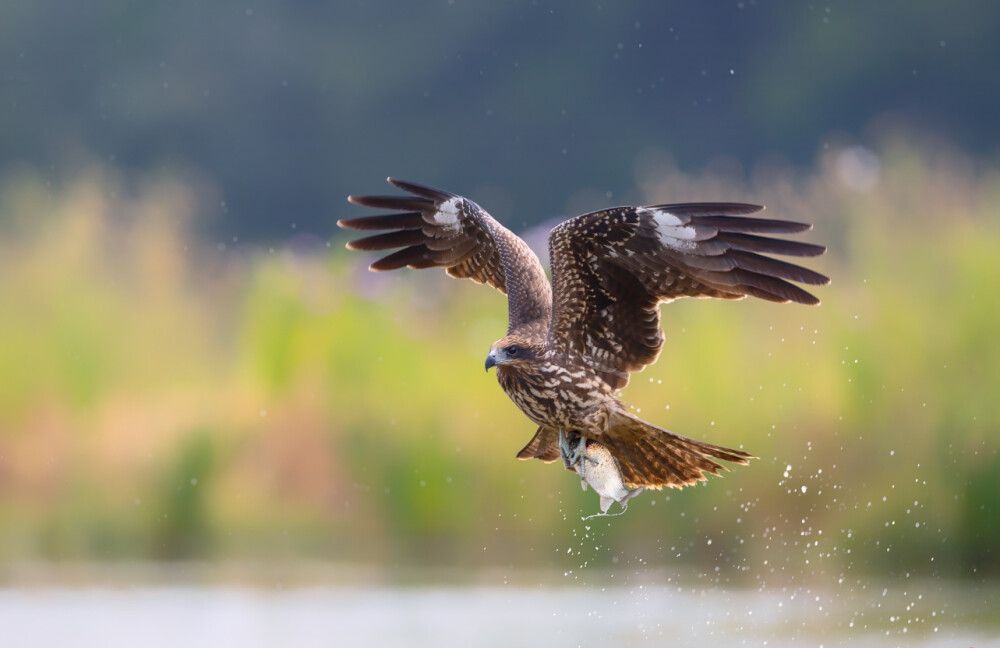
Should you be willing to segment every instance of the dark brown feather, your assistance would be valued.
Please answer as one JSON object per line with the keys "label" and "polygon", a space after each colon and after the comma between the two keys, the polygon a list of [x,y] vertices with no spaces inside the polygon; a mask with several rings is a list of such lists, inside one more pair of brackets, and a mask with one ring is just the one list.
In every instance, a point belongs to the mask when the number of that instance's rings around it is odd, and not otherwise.
{"label": "dark brown feather", "polygon": [[409,197],[389,196],[349,196],[348,201],[358,205],[373,208],[398,210],[406,212],[411,212],[415,211],[420,212],[433,208],[435,203],[432,200]]}
{"label": "dark brown feather", "polygon": [[348,249],[359,251],[375,251],[423,244],[425,237],[420,230],[404,229],[375,235],[352,241],[347,244]]}
{"label": "dark brown feather", "polygon": [[754,253],[734,250],[730,252],[727,256],[732,259],[738,268],[763,275],[813,285],[826,285],[830,280],[825,276],[812,270],[793,264]]}
{"label": "dark brown feather", "polygon": [[390,231],[349,242],[348,249],[369,251],[403,248],[372,263],[371,270],[392,270],[404,267],[418,268],[443,267],[449,275],[488,284],[508,295],[509,332],[528,326],[537,330],[539,321],[548,323],[551,307],[551,290],[543,268],[535,255],[522,240],[498,223],[478,205],[460,196],[425,186],[389,178],[389,182],[413,196],[349,196],[348,201],[361,206],[384,209],[399,209],[402,213],[339,220],[338,225],[344,229]]}
{"label": "dark brown feather", "polygon": [[378,260],[370,265],[370,269],[376,271],[385,271],[392,270],[404,267],[408,267],[420,269],[434,266],[434,254],[422,244],[400,250]]}
{"label": "dark brown feather", "polygon": [[419,212],[407,212],[396,214],[390,214],[338,220],[338,226],[345,229],[360,230],[410,229],[417,229],[423,226],[423,220]]}
{"label": "dark brown feather", "polygon": [[[731,202],[692,202],[690,203],[680,203],[660,204],[649,206],[650,209],[660,209],[681,215],[690,216],[717,217],[723,214],[740,216],[760,212],[766,208],[761,205]],[[599,211],[590,213],[601,213]]]}
{"label": "dark brown feather", "polygon": [[558,429],[547,426],[540,426],[528,444],[517,453],[517,458],[523,460],[535,458],[539,459],[546,463],[550,463],[560,458],[560,452],[558,444]]}
{"label": "dark brown feather", "polygon": [[550,235],[554,295],[553,318],[548,341],[559,350],[579,357],[615,389],[626,386],[629,374],[655,361],[662,344],[658,303],[682,297],[711,297],[731,299],[752,296],[775,302],[820,303],[816,297],[790,281],[820,286],[829,282],[824,275],[759,253],[813,256],[825,251],[821,246],[754,235],[749,233],[790,234],[810,229],[809,225],[797,222],[742,217],[760,210],[759,206],[740,203],[697,203],[638,207],[621,207],[591,213],[560,223]]}
{"label": "dark brown feather", "polygon": [[626,484],[631,487],[647,486],[656,489],[663,487],[680,488],[706,479],[705,474],[718,475],[725,467],[712,459],[719,459],[745,465],[753,456],[745,452],[699,441],[662,429],[623,411],[617,410],[611,413],[608,430],[596,440],[605,445],[618,461]]}
{"label": "dark brown feather", "polygon": [[803,242],[778,239],[774,239],[746,234],[721,232],[715,237],[717,242],[724,245],[723,249],[730,249],[769,254],[778,254],[786,256],[807,257],[818,256],[825,253],[827,247]]}
{"label": "dark brown feather", "polygon": [[[709,215],[705,216],[699,216],[694,219],[700,225],[713,227],[721,232],[737,233],[795,234],[812,229],[812,225],[798,222],[772,219],[749,218],[727,215]],[[726,210],[730,213],[736,213],[731,210]],[[723,204],[720,208],[725,209]]]}

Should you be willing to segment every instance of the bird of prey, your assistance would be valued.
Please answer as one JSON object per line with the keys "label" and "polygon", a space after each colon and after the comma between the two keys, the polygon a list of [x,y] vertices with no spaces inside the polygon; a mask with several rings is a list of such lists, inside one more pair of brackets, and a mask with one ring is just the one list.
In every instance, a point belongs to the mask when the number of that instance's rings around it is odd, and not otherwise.
{"label": "bird of prey", "polygon": [[738,203],[694,203],[615,207],[577,216],[561,223],[549,232],[551,282],[530,246],[469,199],[429,187],[388,178],[388,182],[411,195],[347,197],[352,203],[393,213],[339,220],[340,228],[382,232],[347,243],[350,250],[379,251],[401,248],[372,263],[370,270],[442,267],[452,276],[490,285],[508,296],[507,335],[492,344],[485,361],[486,370],[494,366],[501,388],[539,428],[517,457],[552,462],[562,456],[567,464],[585,460],[588,439],[605,446],[618,463],[625,483],[634,488],[684,487],[717,474],[722,467],[715,459],[746,465],[749,453],[684,437],[635,417],[617,395],[633,373],[656,361],[664,341],[658,304],[684,297],[736,299],[752,296],[775,302],[820,303],[816,297],[790,282],[824,286],[830,279],[820,273],[764,255],[811,257],[826,252],[823,246],[767,236],[799,233],[812,227],[804,223],[747,217],[764,207]]}

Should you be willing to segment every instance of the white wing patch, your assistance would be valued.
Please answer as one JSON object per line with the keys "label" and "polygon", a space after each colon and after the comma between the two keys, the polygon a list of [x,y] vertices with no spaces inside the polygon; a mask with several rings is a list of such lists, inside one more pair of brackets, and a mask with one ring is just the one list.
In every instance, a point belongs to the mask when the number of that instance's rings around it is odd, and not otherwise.
{"label": "white wing patch", "polygon": [[667,211],[659,209],[645,209],[646,213],[650,214],[656,225],[657,238],[666,246],[681,250],[695,250],[697,232],[695,227],[688,225],[677,216]]}
{"label": "white wing patch", "polygon": [[455,231],[460,229],[459,217],[461,212],[461,205],[464,200],[461,196],[456,196],[438,204],[436,210],[431,215],[433,222],[444,227],[450,231]]}

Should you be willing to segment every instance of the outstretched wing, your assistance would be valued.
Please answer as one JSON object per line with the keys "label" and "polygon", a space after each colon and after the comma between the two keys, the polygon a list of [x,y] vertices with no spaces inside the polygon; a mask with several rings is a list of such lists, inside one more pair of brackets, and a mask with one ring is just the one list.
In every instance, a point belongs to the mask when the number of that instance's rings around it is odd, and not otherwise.
{"label": "outstretched wing", "polygon": [[682,297],[712,297],[737,300],[749,295],[777,302],[819,303],[818,299],[790,281],[820,286],[829,282],[827,277],[802,267],[763,255],[770,254],[805,257],[823,254],[826,247],[764,236],[758,234],[794,234],[811,228],[810,224],[746,217],[764,207],[734,203],[695,203],[638,207],[620,207],[587,214],[568,220],[553,229],[549,239],[553,278],[554,306],[548,342],[560,351],[579,357],[615,389],[626,386],[630,373],[654,362],[663,344],[658,303]]}
{"label": "outstretched wing", "polygon": [[539,260],[524,241],[502,226],[474,202],[451,193],[416,184],[388,178],[388,182],[413,195],[409,196],[348,196],[349,201],[362,206],[393,210],[398,213],[339,220],[338,225],[344,229],[388,231],[347,243],[348,250],[377,251],[401,248],[371,264],[370,270],[391,270],[403,267],[418,268],[443,267],[449,275],[488,284],[508,295],[509,332],[532,323],[548,325],[551,308],[551,288]]}

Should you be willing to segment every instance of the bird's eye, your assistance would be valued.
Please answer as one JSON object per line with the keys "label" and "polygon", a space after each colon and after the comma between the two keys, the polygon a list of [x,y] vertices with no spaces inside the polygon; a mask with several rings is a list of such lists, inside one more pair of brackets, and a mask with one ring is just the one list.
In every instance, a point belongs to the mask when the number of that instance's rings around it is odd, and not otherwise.
{"label": "bird's eye", "polygon": [[520,350],[517,345],[511,345],[506,348],[506,353],[509,357],[513,357],[517,356]]}

